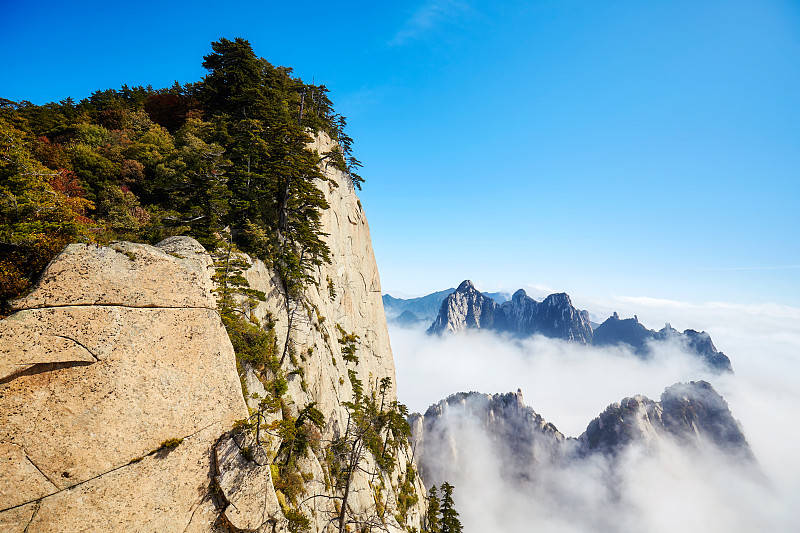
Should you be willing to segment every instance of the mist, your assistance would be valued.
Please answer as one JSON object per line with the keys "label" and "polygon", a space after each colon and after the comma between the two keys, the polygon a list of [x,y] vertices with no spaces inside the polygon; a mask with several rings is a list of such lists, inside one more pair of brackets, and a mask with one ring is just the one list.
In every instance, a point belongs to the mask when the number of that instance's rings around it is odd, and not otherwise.
{"label": "mist", "polygon": [[795,451],[800,435],[800,309],[775,305],[751,306],[721,303],[695,304],[640,298],[583,301],[573,298],[577,306],[599,313],[592,318],[601,321],[615,309],[623,318],[636,314],[646,327],[657,329],[668,321],[678,329],[708,330],[716,346],[731,358],[734,375],[713,374],[677,344],[654,344],[652,357],[645,362],[624,348],[594,348],[541,337],[517,340],[487,332],[473,331],[463,335],[428,336],[421,330],[390,327],[400,398],[413,411],[424,412],[431,405],[456,392],[504,393],[521,389],[526,403],[567,436],[576,437],[610,404],[640,393],[657,401],[665,388],[675,383],[701,379],[710,382],[727,401],[757,459],[753,469],[709,446],[689,449],[669,440],[662,443],[657,454],[632,447],[612,462],[601,456],[563,464],[542,465],[533,483],[521,484],[502,475],[504,459],[476,421],[461,420],[457,429],[460,453],[454,483],[465,531],[548,531],[571,532],[618,531],[704,531],[800,531],[800,519],[791,511],[800,499],[800,459]]}

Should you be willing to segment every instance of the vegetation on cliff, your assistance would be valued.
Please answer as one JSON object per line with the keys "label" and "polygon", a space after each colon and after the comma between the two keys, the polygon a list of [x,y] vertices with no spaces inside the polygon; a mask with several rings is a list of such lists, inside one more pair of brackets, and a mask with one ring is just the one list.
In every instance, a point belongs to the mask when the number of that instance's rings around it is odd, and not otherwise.
{"label": "vegetation on cliff", "polygon": [[[98,91],[77,103],[70,98],[43,106],[0,99],[0,301],[20,295],[63,245],[76,241],[104,243],[116,239],[153,243],[172,235],[189,234],[213,251],[228,237],[238,248],[265,260],[278,271],[290,292],[296,293],[309,278],[309,270],[327,258],[328,249],[321,237],[320,212],[328,207],[319,186],[325,179],[319,164],[332,165],[350,174],[353,185],[360,188],[359,163],[351,153],[352,140],[344,132],[345,118],[335,113],[324,85],[306,84],[285,67],[276,67],[256,55],[246,39],[222,39],[211,44],[213,51],[202,62],[208,73],[200,82],[160,89],[131,87]],[[308,148],[313,134],[324,130],[342,147],[320,155]]]}

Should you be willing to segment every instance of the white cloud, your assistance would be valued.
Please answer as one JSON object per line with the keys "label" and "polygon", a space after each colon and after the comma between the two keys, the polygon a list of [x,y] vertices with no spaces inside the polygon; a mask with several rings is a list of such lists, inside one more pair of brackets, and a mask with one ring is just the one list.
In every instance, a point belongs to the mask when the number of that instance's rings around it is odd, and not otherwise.
{"label": "white cloud", "polygon": [[[597,349],[539,337],[517,342],[481,331],[462,336],[430,337],[419,331],[391,328],[400,397],[412,410],[423,411],[431,404],[455,392],[473,390],[488,393],[522,390],[527,404],[567,435],[576,436],[609,404],[639,393],[657,400],[665,387],[680,381],[707,379],[723,395],[741,426],[768,481],[764,483],[714,453],[688,454],[672,448],[657,458],[630,455],[621,471],[622,492],[612,494],[602,487],[609,465],[599,462],[576,465],[568,470],[554,469],[544,476],[535,497],[512,488],[500,477],[490,449],[466,434],[463,438],[472,442],[468,456],[477,462],[463,472],[475,474],[456,483],[456,495],[467,531],[556,531],[560,532],[615,531],[701,531],[705,532],[800,531],[800,518],[791,512],[800,498],[800,459],[795,450],[800,437],[800,309],[772,304],[753,305],[713,302],[698,304],[646,298],[619,297],[591,300],[574,297],[575,305],[605,316],[616,310],[623,316],[637,316],[649,328],[660,328],[666,321],[681,329],[708,330],[716,346],[731,358],[735,375],[712,376],[676,346],[664,345],[657,348],[652,363],[645,363],[622,348]],[[481,506],[466,505],[472,501],[483,501]],[[608,516],[614,517],[611,523],[602,522]]]}
{"label": "white cloud", "polygon": [[456,0],[428,0],[415,11],[389,42],[393,46],[399,46],[424,37],[435,31],[444,24],[460,17],[470,10],[470,6],[468,2]]}

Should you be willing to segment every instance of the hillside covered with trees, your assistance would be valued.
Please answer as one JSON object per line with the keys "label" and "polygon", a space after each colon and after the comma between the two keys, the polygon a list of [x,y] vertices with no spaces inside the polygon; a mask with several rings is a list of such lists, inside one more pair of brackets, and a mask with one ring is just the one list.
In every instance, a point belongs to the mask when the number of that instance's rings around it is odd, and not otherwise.
{"label": "hillside covered with trees", "polygon": [[[318,185],[324,178],[319,165],[332,165],[348,173],[354,186],[359,188],[363,180],[356,172],[361,165],[351,152],[352,140],[344,133],[345,117],[335,114],[325,86],[305,83],[285,67],[277,67],[256,56],[248,40],[223,38],[211,44],[213,51],[202,59],[208,74],[199,82],[159,89],[138,86],[98,91],[77,103],[71,98],[43,105],[0,99],[0,301],[21,295],[58,251],[71,242],[105,243],[116,239],[152,243],[173,235],[191,235],[212,251],[227,243],[264,260],[279,273],[289,293],[300,288],[314,265],[326,260],[329,251],[321,236],[319,216],[328,207]],[[339,148],[320,155],[308,148],[314,134],[321,130],[338,141]]]}

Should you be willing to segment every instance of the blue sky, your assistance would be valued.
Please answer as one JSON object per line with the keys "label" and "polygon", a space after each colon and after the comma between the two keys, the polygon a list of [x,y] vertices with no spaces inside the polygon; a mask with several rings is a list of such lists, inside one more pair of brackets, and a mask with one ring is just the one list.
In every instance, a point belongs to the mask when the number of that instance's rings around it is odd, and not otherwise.
{"label": "blue sky", "polygon": [[327,84],[337,111],[346,115],[366,182],[361,197],[368,215],[384,290],[399,294],[424,294],[471,279],[487,291],[536,285],[586,296],[627,295],[700,302],[713,300],[800,306],[800,4],[791,1],[555,2],[478,2],[451,0],[400,2],[190,2],[27,2],[4,0],[0,42],[5,54],[0,97],[37,103],[88,96],[93,90],[140,84],[159,87],[201,79],[203,58],[216,38],[242,36],[270,63],[292,67],[304,80]]}

